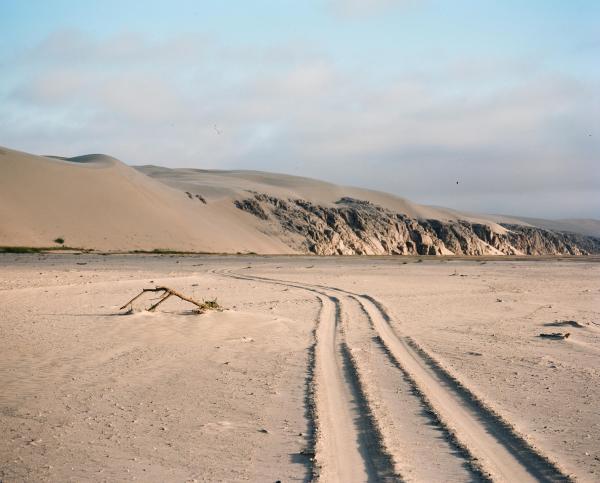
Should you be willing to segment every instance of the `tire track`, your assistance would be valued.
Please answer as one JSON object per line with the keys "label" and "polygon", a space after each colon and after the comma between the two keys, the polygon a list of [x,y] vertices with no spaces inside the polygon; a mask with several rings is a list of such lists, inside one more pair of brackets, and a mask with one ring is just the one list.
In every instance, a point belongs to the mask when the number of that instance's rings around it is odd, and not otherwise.
{"label": "tire track", "polygon": [[355,328],[348,333],[356,332],[355,338],[364,339],[358,345],[369,346],[369,352],[362,365],[378,377],[365,377],[371,384],[371,392],[376,394],[374,406],[379,408],[377,413],[383,427],[390,451],[396,458],[396,464],[402,474],[411,481],[466,481],[473,482],[489,481],[489,477],[485,474],[469,452],[460,444],[455,435],[441,420],[408,372],[398,364],[377,333],[370,318],[357,298],[349,296],[362,316],[367,322],[366,327]]}
{"label": "tire track", "polygon": [[340,299],[313,288],[297,286],[273,280],[264,280],[251,276],[220,272],[235,279],[258,281],[292,287],[311,292],[320,300],[321,308],[315,331],[314,356],[314,372],[309,399],[317,410],[309,411],[315,418],[316,438],[313,477],[322,481],[359,482],[393,482],[401,480],[394,468],[391,457],[385,450],[379,429],[372,414],[352,356],[341,331],[342,313]]}
{"label": "tire track", "polygon": [[[350,323],[347,312],[342,312],[342,305],[339,298],[327,294],[327,290],[284,281],[279,281],[256,276],[236,274],[231,276],[239,279],[264,282],[308,291],[316,295],[323,305],[323,298],[328,298],[336,304],[337,324],[341,326],[341,349],[345,361],[347,378],[354,384],[356,393],[361,396],[357,409],[368,422],[362,422],[361,427],[370,429],[362,432],[363,438],[372,440],[367,445],[373,448],[382,448],[379,452],[385,455],[380,461],[379,478],[373,481],[382,481],[385,474],[394,481],[401,477],[389,477],[390,471],[385,468],[396,468],[395,474],[404,476],[403,470],[407,470],[406,475],[409,481],[432,481],[431,476],[435,474],[435,481],[443,481],[450,475],[456,477],[456,481],[480,481],[485,480],[482,475],[471,463],[469,454],[465,456],[453,441],[451,435],[440,425],[430,409],[424,407],[413,388],[390,380],[393,387],[385,402],[378,398],[369,374],[361,365],[346,342],[346,332],[356,325],[373,326],[364,309],[358,313],[365,319],[363,324]],[[386,407],[395,406],[396,414],[406,414],[407,407],[398,407],[397,392],[401,386],[405,398],[414,400],[410,406],[418,422],[400,425],[404,431],[402,437],[406,442],[403,449],[412,446],[411,456],[417,453],[421,456],[414,461],[406,461],[406,451],[396,451],[392,455],[393,428],[399,426],[390,423]],[[415,429],[426,440],[415,444],[413,440]],[[381,343],[377,343],[377,349],[381,354],[381,358],[385,360],[387,355]],[[344,295],[345,300],[358,304],[358,301]],[[319,431],[320,437],[324,434]]]}
{"label": "tire track", "polygon": [[381,481],[379,468],[376,442],[370,441],[372,428],[365,413],[365,404],[345,345],[339,341],[340,307],[338,299],[334,297],[319,296],[323,305],[317,333],[316,358],[316,402],[318,421],[316,459],[319,470],[319,479],[326,481]]}
{"label": "tire track", "polygon": [[[311,481],[317,479],[317,469],[314,460],[316,452],[317,424],[316,401],[315,387],[316,371],[316,357],[317,335],[317,330],[319,326],[318,318],[311,333],[312,341],[308,349],[307,360],[307,372],[305,380],[305,415],[307,422],[308,433],[307,436],[307,447],[300,453],[308,458],[308,474],[304,481]],[[319,308],[319,315],[322,309],[322,304],[319,298],[320,305]]]}
{"label": "tire track", "polygon": [[446,426],[452,431],[465,450],[479,460],[481,466],[494,480],[512,482],[540,481],[545,482],[571,481],[562,471],[546,457],[537,451],[508,424],[456,379],[410,338],[397,336],[389,323],[390,317],[379,303],[374,303],[372,297],[358,296],[371,319],[383,343],[398,364],[403,367],[412,378]]}
{"label": "tire track", "polygon": [[534,448],[504,420],[454,377],[411,338],[397,333],[390,324],[391,319],[383,306],[371,296],[358,294],[333,287],[300,283],[255,276],[250,276],[245,279],[275,283],[311,291],[333,298],[328,292],[349,296],[358,301],[368,317],[388,355],[403,373],[409,376],[422,396],[423,404],[430,408],[462,449],[476,460],[478,465],[495,481],[541,481],[545,482],[572,481],[556,465]]}

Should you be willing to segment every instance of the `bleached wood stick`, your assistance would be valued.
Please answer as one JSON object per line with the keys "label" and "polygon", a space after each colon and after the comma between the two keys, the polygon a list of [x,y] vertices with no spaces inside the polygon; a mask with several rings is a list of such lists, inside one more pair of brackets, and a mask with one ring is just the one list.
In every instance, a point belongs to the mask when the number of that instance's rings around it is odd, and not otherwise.
{"label": "bleached wood stick", "polygon": [[203,305],[199,302],[176,291],[168,287],[162,286],[158,286],[154,288],[141,289],[143,290],[140,293],[134,297],[121,307],[120,310],[124,309],[131,304],[140,297],[146,292],[163,292],[159,301],[151,306],[147,311],[154,311],[156,307],[170,297],[175,296],[183,300],[193,304],[197,306],[200,310],[204,309]]}

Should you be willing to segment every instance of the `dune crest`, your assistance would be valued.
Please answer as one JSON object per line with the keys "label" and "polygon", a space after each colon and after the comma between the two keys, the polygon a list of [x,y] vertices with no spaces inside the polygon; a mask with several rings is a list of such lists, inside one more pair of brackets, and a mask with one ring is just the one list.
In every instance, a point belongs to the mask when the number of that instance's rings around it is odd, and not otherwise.
{"label": "dune crest", "polygon": [[66,163],[80,164],[88,166],[107,167],[114,166],[122,162],[111,156],[103,154],[87,154],[89,155],[84,155],[72,157],[65,157],[49,155],[44,157],[52,159],[62,161]]}

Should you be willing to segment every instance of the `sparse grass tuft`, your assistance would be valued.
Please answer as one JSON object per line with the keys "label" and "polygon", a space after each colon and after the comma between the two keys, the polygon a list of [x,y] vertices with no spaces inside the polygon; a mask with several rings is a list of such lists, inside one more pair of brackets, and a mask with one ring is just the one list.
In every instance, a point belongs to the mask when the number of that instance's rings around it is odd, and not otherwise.
{"label": "sparse grass tuft", "polygon": [[216,298],[212,300],[203,301],[202,305],[202,309],[205,310],[222,310],[222,308],[218,303]]}

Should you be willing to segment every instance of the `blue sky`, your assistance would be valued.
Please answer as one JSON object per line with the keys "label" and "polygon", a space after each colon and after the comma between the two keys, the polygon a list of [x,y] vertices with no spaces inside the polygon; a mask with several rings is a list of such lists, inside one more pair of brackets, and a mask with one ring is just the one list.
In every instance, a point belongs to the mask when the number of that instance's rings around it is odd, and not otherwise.
{"label": "blue sky", "polygon": [[468,210],[552,217],[600,217],[600,61],[600,1],[438,1],[434,0],[174,1],[0,1],[0,106],[0,145],[42,154],[74,155],[92,152],[105,152],[132,164],[156,164],[175,167],[262,169],[304,175],[389,191],[419,202]]}

